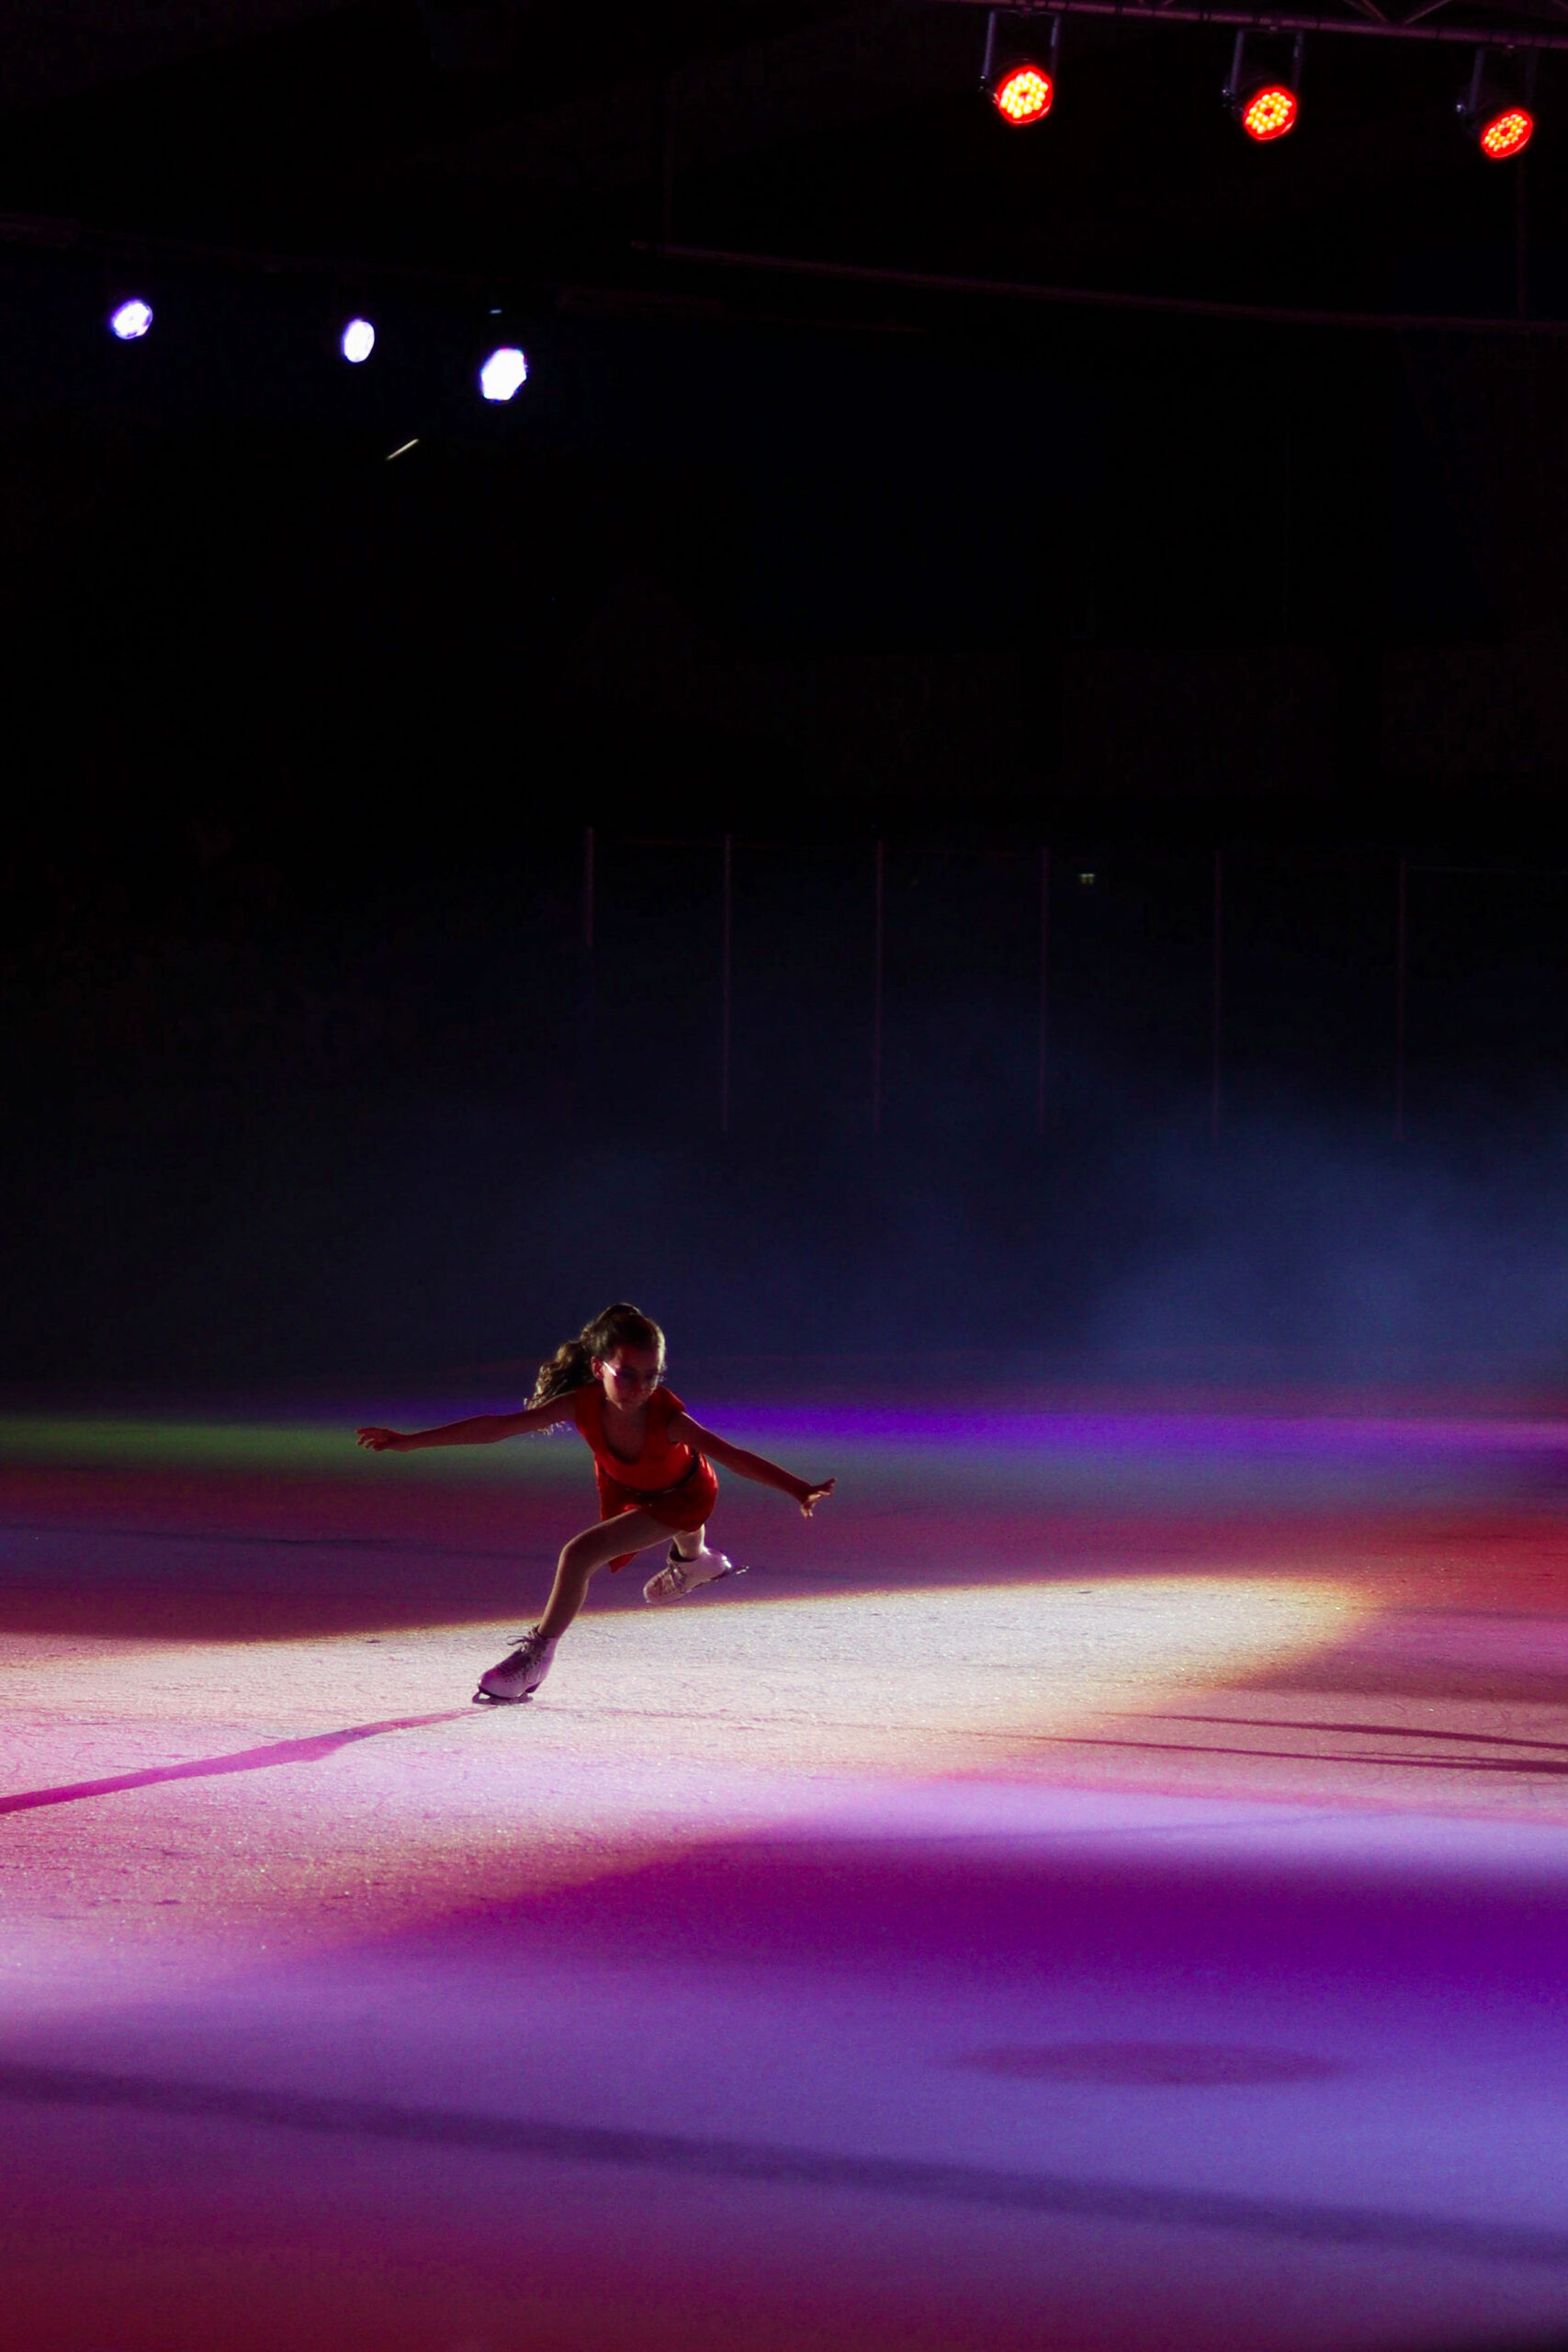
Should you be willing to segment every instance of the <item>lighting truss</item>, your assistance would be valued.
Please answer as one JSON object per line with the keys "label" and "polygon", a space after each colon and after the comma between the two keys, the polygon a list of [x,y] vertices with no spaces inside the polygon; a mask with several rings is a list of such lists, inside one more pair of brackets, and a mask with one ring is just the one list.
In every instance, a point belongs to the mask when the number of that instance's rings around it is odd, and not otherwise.
{"label": "lighting truss", "polygon": [[[1317,7],[1271,7],[1247,5],[1247,0],[1215,0],[1215,5],[1202,5],[1201,0],[1011,0],[1007,14],[1018,18],[1074,16],[1122,18],[1133,22],[1215,26],[1292,33],[1339,35],[1525,51],[1568,50],[1568,0],[1321,0]],[[947,0],[947,5],[978,7],[991,6],[991,0]]]}

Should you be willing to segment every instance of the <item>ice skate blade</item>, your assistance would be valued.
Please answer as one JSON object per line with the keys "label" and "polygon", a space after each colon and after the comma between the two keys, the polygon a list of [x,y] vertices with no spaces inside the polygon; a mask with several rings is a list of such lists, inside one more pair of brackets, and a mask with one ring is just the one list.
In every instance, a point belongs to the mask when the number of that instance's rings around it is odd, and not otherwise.
{"label": "ice skate blade", "polygon": [[660,1607],[667,1607],[682,1601],[691,1600],[728,1577],[740,1577],[750,1573],[748,1566],[727,1567],[713,1577],[705,1578],[681,1590],[659,1594],[652,1593],[645,1585],[642,1597],[645,1604]]}
{"label": "ice skate blade", "polygon": [[473,1695],[472,1703],[484,1706],[506,1706],[525,1704],[536,1694],[532,1691],[520,1694],[515,1698],[509,1699],[479,1689]]}

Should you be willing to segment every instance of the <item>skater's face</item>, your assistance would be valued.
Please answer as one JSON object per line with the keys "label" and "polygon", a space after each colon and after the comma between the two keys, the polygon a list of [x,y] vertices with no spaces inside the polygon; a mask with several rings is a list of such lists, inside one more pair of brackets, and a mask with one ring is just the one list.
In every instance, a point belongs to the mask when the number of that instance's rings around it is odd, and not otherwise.
{"label": "skater's face", "polygon": [[622,1345],[607,1360],[596,1360],[592,1368],[610,1401],[627,1410],[647,1402],[660,1385],[663,1369],[661,1351],[654,1349],[643,1349]]}

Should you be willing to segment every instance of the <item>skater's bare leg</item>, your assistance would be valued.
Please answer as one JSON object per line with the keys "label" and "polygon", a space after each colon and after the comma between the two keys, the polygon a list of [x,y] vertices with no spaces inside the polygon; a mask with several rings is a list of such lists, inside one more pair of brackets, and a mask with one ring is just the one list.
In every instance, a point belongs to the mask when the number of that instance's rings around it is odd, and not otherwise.
{"label": "skater's bare leg", "polygon": [[584,1531],[569,1541],[560,1553],[551,1593],[536,1629],[543,1640],[555,1641],[569,1628],[583,1603],[592,1577],[612,1559],[665,1543],[671,1532],[645,1510],[632,1510]]}
{"label": "skater's bare leg", "polygon": [[581,1610],[592,1576],[610,1560],[663,1544],[671,1532],[647,1510],[636,1510],[583,1531],[562,1547],[547,1608],[537,1624],[524,1634],[512,1653],[480,1676],[475,1702],[513,1704],[531,1699],[549,1673],[556,1645]]}

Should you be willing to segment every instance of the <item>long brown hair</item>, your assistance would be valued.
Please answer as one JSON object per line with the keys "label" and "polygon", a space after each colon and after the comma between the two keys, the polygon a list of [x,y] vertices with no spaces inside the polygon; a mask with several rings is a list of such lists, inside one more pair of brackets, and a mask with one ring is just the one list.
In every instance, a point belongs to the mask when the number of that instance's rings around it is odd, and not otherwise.
{"label": "long brown hair", "polygon": [[612,1304],[583,1328],[578,1338],[564,1342],[539,1370],[530,1399],[530,1408],[547,1404],[591,1382],[593,1361],[606,1361],[622,1346],[657,1350],[662,1359],[665,1344],[662,1329],[634,1305],[624,1301]]}

